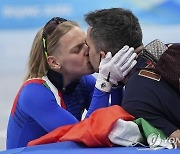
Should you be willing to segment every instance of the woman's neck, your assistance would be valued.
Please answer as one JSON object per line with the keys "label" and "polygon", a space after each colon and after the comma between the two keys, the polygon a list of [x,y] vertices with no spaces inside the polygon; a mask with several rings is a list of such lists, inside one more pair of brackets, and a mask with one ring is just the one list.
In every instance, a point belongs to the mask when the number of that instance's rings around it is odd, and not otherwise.
{"label": "woman's neck", "polygon": [[71,77],[65,76],[67,75],[62,75],[62,74],[53,70],[49,69],[47,75],[48,78],[51,82],[58,90],[62,91],[66,90],[65,91],[69,93],[73,92],[74,88],[76,88],[77,84],[78,84],[80,79],[75,79]]}
{"label": "woman's neck", "polygon": [[74,81],[76,81],[70,77],[69,77],[65,75],[62,77],[64,78],[63,83],[63,88],[64,88],[68,85]]}

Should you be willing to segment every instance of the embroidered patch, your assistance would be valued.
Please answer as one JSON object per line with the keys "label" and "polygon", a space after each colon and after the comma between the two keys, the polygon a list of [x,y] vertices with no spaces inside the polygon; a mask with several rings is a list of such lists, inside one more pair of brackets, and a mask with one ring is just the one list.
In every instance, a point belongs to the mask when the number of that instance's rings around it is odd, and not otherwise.
{"label": "embroidered patch", "polygon": [[138,75],[141,76],[151,79],[158,81],[160,81],[161,77],[160,75],[150,71],[146,70],[141,70]]}
{"label": "embroidered patch", "polygon": [[106,83],[105,82],[101,84],[101,88],[105,88],[106,87]]}

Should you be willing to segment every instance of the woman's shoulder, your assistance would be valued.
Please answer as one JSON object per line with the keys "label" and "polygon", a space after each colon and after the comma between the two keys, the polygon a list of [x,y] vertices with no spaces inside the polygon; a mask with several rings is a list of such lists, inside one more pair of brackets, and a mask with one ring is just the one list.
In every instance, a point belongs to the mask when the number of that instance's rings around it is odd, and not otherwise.
{"label": "woman's shoulder", "polygon": [[42,103],[50,100],[55,100],[54,96],[50,89],[43,84],[35,83],[30,83],[26,85],[21,89],[20,89],[18,101],[20,106],[23,106],[28,108],[29,107],[38,106],[42,106],[46,103]]}
{"label": "woman's shoulder", "polygon": [[43,95],[45,96],[46,94],[51,93],[51,92],[47,85],[46,86],[46,82],[38,82],[40,83],[36,82],[32,82],[26,83],[26,82],[21,86],[20,91],[20,95],[22,95],[28,97],[35,97]]}

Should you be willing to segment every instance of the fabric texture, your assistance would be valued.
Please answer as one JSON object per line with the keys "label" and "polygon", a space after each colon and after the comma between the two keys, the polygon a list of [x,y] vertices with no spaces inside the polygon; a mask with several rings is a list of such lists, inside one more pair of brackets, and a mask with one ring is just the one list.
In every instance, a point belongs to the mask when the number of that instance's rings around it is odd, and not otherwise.
{"label": "fabric texture", "polygon": [[60,127],[51,132],[46,135],[41,137],[41,138],[34,140],[28,143],[28,146],[51,143],[65,141],[72,141],[79,142],[83,143],[89,147],[94,147],[113,146],[113,143],[111,143],[108,137],[108,135],[111,130],[114,123],[119,119],[130,121],[134,120],[134,117],[128,113],[123,109],[119,106],[115,105],[105,108],[103,108],[99,109],[92,113],[90,117],[76,124]]}
{"label": "fabric texture", "polygon": [[144,119],[143,118],[139,118],[133,121],[125,121],[121,119],[118,119],[115,123],[113,128],[109,134],[109,138],[112,143],[123,146],[132,146],[141,145],[147,147],[148,147],[151,149],[159,149],[166,148],[171,149],[176,147],[170,142],[165,134],[160,130],[151,125],[151,124]]}
{"label": "fabric texture", "polygon": [[158,39],[156,39],[152,41],[144,47],[143,54],[146,58],[155,63],[157,63],[161,56],[167,49],[168,47]]}
{"label": "fabric texture", "polygon": [[143,141],[143,138],[139,129],[138,125],[132,121],[127,121],[120,119],[118,119],[115,123],[113,128],[109,134],[108,136],[111,142],[118,145],[125,146],[134,146],[138,144],[138,143]]}
{"label": "fabric texture", "polygon": [[149,122],[142,118],[139,118],[133,121],[138,125],[142,135],[143,135],[145,142],[146,140],[148,144],[151,149],[166,148],[171,149],[175,147],[168,141],[167,136],[163,133],[164,132],[160,130],[151,125]]}
{"label": "fabric texture", "polygon": [[162,55],[157,63],[155,67],[155,69],[171,86],[176,89],[174,90],[180,91],[180,44],[173,44],[175,45],[171,45]]}
{"label": "fabric texture", "polygon": [[[129,113],[137,118],[143,118],[147,120],[149,122],[155,127],[161,130],[165,133],[166,136],[170,136],[173,132],[180,128],[180,114],[179,110],[180,106],[180,99],[179,92],[175,90],[169,85],[162,77],[160,81],[155,80],[142,76],[138,75],[141,69],[139,69],[139,71],[134,72],[129,78],[125,88],[122,104],[121,104],[124,109]],[[139,56],[137,66],[143,67],[147,66],[146,61],[143,61],[144,57],[143,56]]]}

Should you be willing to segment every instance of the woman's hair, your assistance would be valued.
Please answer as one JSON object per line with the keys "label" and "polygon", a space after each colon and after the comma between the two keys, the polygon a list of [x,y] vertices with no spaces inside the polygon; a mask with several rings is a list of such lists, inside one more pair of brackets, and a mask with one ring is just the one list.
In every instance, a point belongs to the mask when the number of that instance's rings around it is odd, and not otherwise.
{"label": "woman's hair", "polygon": [[[32,45],[28,63],[27,72],[24,80],[26,80],[30,78],[40,78],[46,74],[49,68],[49,66],[47,62],[47,58],[44,51],[42,37],[43,37],[44,29],[45,28],[43,28],[39,30],[35,37]],[[61,37],[69,31],[75,27],[79,27],[79,26],[76,22],[70,21],[64,21],[64,22],[57,24],[49,22],[47,26],[46,24],[46,28],[47,32],[48,27],[52,28],[53,26],[50,24],[54,24],[54,31],[50,30],[51,32],[50,34],[46,33],[46,38],[47,54],[50,55],[54,52],[57,47],[57,44],[60,38]]]}

